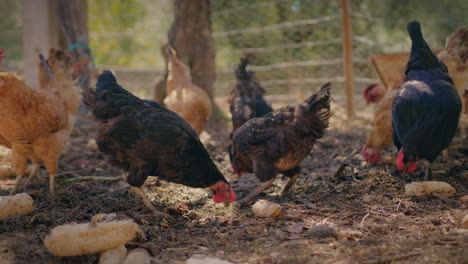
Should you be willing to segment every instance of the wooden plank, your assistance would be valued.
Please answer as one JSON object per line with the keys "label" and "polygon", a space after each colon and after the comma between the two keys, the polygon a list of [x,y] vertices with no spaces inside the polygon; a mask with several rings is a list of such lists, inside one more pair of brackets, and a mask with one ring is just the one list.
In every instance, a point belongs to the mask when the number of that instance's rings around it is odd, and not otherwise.
{"label": "wooden plank", "polygon": [[378,75],[380,80],[387,90],[392,90],[396,88],[400,84],[404,78],[405,74],[404,75],[405,67],[409,58],[409,53],[394,53],[390,54],[379,54],[371,56],[370,59],[371,65],[373,69]]}
{"label": "wooden plank", "polygon": [[352,45],[352,41],[351,18],[350,13],[351,15],[349,0],[341,0],[342,14],[342,22],[343,46],[343,50],[344,64],[343,62],[344,71],[345,85],[347,100],[347,113],[349,117],[354,115],[355,110],[354,101],[354,83],[353,68]]}

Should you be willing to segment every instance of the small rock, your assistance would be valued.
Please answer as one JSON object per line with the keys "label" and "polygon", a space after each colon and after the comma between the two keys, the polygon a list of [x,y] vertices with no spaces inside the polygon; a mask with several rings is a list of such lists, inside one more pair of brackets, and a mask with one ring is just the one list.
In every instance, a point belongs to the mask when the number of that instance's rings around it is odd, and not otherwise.
{"label": "small rock", "polygon": [[87,144],[87,148],[94,150],[97,150],[98,148],[97,144],[95,139],[90,139]]}
{"label": "small rock", "polygon": [[266,200],[260,199],[262,200],[258,200],[252,207],[252,210],[255,215],[261,217],[267,218],[269,217],[273,218],[277,216],[281,213],[281,206],[278,204]]}
{"label": "small rock", "polygon": [[301,233],[303,230],[303,224],[292,223],[288,224],[285,228],[285,232],[286,231],[290,233]]}
{"label": "small rock", "polygon": [[194,255],[190,258],[186,260],[186,264],[232,264],[234,263],[218,258],[213,256],[209,256],[199,255],[195,254],[197,255]]}
{"label": "small rock", "polygon": [[151,264],[151,257],[148,252],[145,249],[139,248],[132,250],[125,258],[122,263],[123,264]]}
{"label": "small rock", "polygon": [[273,252],[269,254],[271,257],[271,258],[276,259],[280,258],[283,254],[284,253],[278,252]]}
{"label": "small rock", "polygon": [[465,196],[462,196],[459,200],[460,203],[466,207],[468,207],[468,195],[463,195]]}
{"label": "small rock", "polygon": [[461,222],[461,226],[466,229],[468,229],[468,214],[464,216]]}
{"label": "small rock", "polygon": [[346,258],[346,259],[339,260],[331,262],[328,263],[332,264],[330,263],[337,264],[355,264],[359,263],[354,260],[350,258]]}
{"label": "small rock", "polygon": [[121,263],[124,259],[127,253],[127,248],[123,245],[121,245],[117,247],[116,248],[105,251],[101,253],[99,260],[99,264],[116,264]]}
{"label": "small rock", "polygon": [[337,237],[337,234],[335,230],[331,227],[323,225],[317,225],[308,231],[308,235],[312,237],[313,238],[318,238]]}

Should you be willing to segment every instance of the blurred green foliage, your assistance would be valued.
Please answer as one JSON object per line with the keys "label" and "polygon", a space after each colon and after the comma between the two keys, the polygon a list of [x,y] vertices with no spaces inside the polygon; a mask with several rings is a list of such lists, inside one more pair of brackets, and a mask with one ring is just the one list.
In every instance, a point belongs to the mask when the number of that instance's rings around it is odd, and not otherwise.
{"label": "blurred green foliage", "polygon": [[4,48],[7,50],[4,55],[7,58],[4,60],[9,62],[13,61],[20,61],[22,58],[22,37],[21,33],[22,29],[22,8],[21,1],[13,0],[1,0],[0,9],[0,49]]}
{"label": "blurred green foliage", "polygon": [[[268,47],[290,43],[296,43],[331,39],[340,37],[340,0],[210,0],[212,12],[213,32],[217,32],[260,27],[291,21],[302,20],[338,14],[338,19],[320,24],[291,27],[259,33],[248,33],[223,37],[216,37],[217,51],[216,64],[218,68],[232,68],[242,54],[234,52],[235,50],[258,47]],[[166,33],[173,19],[172,8],[173,1],[167,0],[89,0],[89,25],[91,46],[97,64],[139,67],[162,67],[163,63],[159,48],[166,38]],[[353,15],[353,32],[355,36],[361,36],[371,41],[372,45],[353,40],[354,56],[364,58],[371,54],[389,52],[406,52],[409,47],[409,39],[406,33],[406,23],[415,19],[420,20],[426,38],[432,48],[439,49],[443,47],[446,36],[468,22],[466,14],[468,7],[468,0],[351,0]],[[0,11],[0,47],[8,49],[6,55],[10,61],[21,61],[22,1],[10,0],[2,0]],[[261,65],[287,61],[317,60],[337,58],[341,56],[341,43],[335,43],[324,46],[281,49],[274,49],[269,52],[255,53],[254,64]],[[342,66],[337,65],[329,67],[315,66],[309,69],[315,71],[319,77],[322,72],[337,70]],[[279,78],[291,76],[283,73]],[[357,65],[358,70],[364,67]]]}
{"label": "blurred green foliage", "polygon": [[[217,55],[216,62],[217,68],[234,68],[243,54],[249,54],[253,65],[269,65],[284,62],[311,61],[323,61],[342,57],[341,41],[337,41],[326,45],[308,46],[296,45],[292,47],[264,51],[248,51],[254,48],[265,48],[288,44],[297,44],[331,40],[341,38],[341,1],[337,0],[328,1],[322,0],[261,0],[253,2],[249,0],[211,0],[213,29],[217,47]],[[413,20],[419,20],[422,24],[424,36],[433,49],[443,49],[445,42],[445,38],[460,27],[468,24],[466,13],[468,9],[468,0],[350,0],[352,14],[353,50],[355,77],[376,78],[367,62],[369,56],[375,54],[398,52],[409,52],[410,40],[406,31],[406,24]],[[322,78],[330,78],[342,76],[342,64],[337,64],[291,67],[257,72],[257,79],[264,80]],[[262,32],[243,32],[239,34],[224,35],[219,32],[225,32],[276,25],[293,21],[322,18],[327,16],[336,16],[336,19],[311,25],[276,28]],[[293,84],[276,84],[268,89],[271,93],[310,89],[311,84],[301,83]],[[218,86],[225,86],[234,79],[232,72],[225,72],[217,75]],[[359,85],[355,93],[360,91]]]}
{"label": "blurred green foliage", "polygon": [[89,5],[88,19],[90,36],[90,45],[97,64],[137,67],[162,67],[164,62],[159,51],[160,46],[164,40],[168,29],[172,21],[172,5],[171,1],[163,0],[152,1],[144,0],[122,0],[118,1],[108,0],[94,0],[88,1]]}

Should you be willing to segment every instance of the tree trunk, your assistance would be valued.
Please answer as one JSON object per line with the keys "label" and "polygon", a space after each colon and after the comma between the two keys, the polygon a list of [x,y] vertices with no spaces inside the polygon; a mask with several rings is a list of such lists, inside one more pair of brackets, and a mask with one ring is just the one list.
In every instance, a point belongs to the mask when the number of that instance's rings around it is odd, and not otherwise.
{"label": "tree trunk", "polygon": [[62,33],[60,37],[60,46],[65,49],[71,51],[74,61],[73,69],[75,77],[79,79],[80,86],[84,89],[89,87],[89,80],[94,69],[94,64],[89,46],[87,11],[87,0],[49,0],[54,7],[55,14]]}
{"label": "tree trunk", "polygon": [[210,9],[208,0],[174,0],[174,21],[168,33],[168,42],[163,46],[161,51],[164,55],[166,62],[166,68],[164,76],[157,83],[155,89],[155,101],[162,102],[166,95],[167,63],[167,59],[165,55],[165,47],[169,44],[174,47],[180,60],[190,67],[192,76],[192,82],[206,91],[210,98],[213,100],[213,86],[215,79],[215,47],[214,42],[211,36],[211,30]]}

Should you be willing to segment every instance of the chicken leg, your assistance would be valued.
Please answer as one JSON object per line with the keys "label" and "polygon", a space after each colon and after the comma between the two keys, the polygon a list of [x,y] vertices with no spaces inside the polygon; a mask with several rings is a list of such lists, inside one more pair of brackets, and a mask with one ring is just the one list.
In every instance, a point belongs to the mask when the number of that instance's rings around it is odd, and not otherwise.
{"label": "chicken leg", "polygon": [[446,160],[446,162],[450,160],[450,157],[449,148],[447,148],[443,150],[442,153],[442,155],[445,162]]}
{"label": "chicken leg", "polygon": [[24,175],[24,174],[19,173],[21,174],[17,174],[16,181],[14,186],[11,192],[10,191],[10,195],[14,195],[16,194],[19,187],[20,183],[21,180]]}
{"label": "chicken leg", "polygon": [[37,177],[40,166],[39,164],[34,164],[34,165],[28,177],[27,182],[28,183],[30,183],[33,179]]}
{"label": "chicken leg", "polygon": [[13,155],[12,154],[13,159],[13,163],[15,170],[17,176],[16,179],[15,185],[10,194],[14,195],[17,193],[20,183],[22,179],[25,174],[27,166],[27,158],[17,150],[22,148],[18,148],[14,145],[12,149]]}
{"label": "chicken leg", "polygon": [[266,189],[272,185],[275,179],[275,177],[273,177],[273,178],[263,183],[254,190],[247,196],[239,202],[240,204],[245,205],[252,201],[255,198]]}
{"label": "chicken leg", "polygon": [[155,216],[163,218],[170,218],[170,215],[167,214],[163,212],[157,210],[152,204],[147,197],[144,191],[141,187],[135,187],[131,186],[131,188],[135,193],[135,194],[141,198],[144,205],[145,206],[152,211]]}
{"label": "chicken leg", "polygon": [[54,182],[55,174],[51,173],[49,173],[49,182],[50,196],[53,197],[54,195]]}
{"label": "chicken leg", "polygon": [[281,194],[282,196],[283,194],[283,196],[287,194],[289,190],[292,186],[297,180],[300,174],[295,174],[297,175],[292,176],[287,183],[284,188]]}
{"label": "chicken leg", "polygon": [[[15,185],[12,191],[11,190],[11,195],[17,194],[16,193],[19,187],[21,179],[22,179],[25,173],[24,172],[22,173],[18,173],[17,176]],[[31,179],[35,178],[37,174],[39,167],[39,165],[34,165],[34,166],[29,175],[27,180],[26,187],[31,181]]]}
{"label": "chicken leg", "polygon": [[425,169],[424,180],[425,181],[431,180],[432,178],[431,163],[428,161],[426,161],[426,165]]}
{"label": "chicken leg", "polygon": [[282,195],[286,195],[290,189],[297,180],[299,176],[301,171],[301,167],[297,167],[283,172],[281,172],[285,175],[290,177],[289,181],[288,181],[283,190],[281,194]]}

